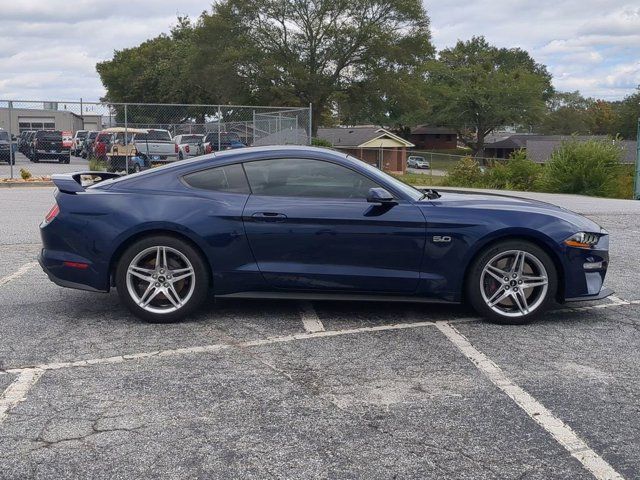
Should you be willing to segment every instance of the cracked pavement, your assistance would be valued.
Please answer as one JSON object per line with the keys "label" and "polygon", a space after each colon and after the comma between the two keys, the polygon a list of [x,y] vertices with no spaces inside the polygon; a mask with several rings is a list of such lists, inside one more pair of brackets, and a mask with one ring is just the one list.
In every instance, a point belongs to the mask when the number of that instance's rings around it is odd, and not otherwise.
{"label": "cracked pavement", "polygon": [[[22,367],[85,360],[76,366],[47,370],[0,424],[0,479],[145,478],[488,478],[575,479],[594,477],[539,425],[484,376],[438,329],[427,324],[372,332],[371,328],[419,322],[454,321],[457,329],[516,383],[554,413],[623,477],[640,478],[640,303],[579,311],[557,310],[528,326],[499,326],[476,320],[474,313],[464,306],[322,302],[311,303],[326,331],[349,331],[343,335],[305,335],[298,302],[229,300],[210,305],[189,321],[174,325],[142,324],[121,307],[115,293],[102,295],[58,288],[36,267],[0,287],[0,371],[19,369],[0,376],[0,393],[16,380]],[[607,283],[622,300],[639,300],[637,235],[640,231],[640,202],[621,205],[616,201],[558,197],[557,201],[570,208],[581,208],[611,232],[611,266]],[[0,213],[0,279],[32,260],[38,249],[38,223],[52,203],[52,188],[0,190],[7,208]],[[134,356],[124,361],[90,363],[123,355]],[[165,356],[157,352],[186,348]]]}

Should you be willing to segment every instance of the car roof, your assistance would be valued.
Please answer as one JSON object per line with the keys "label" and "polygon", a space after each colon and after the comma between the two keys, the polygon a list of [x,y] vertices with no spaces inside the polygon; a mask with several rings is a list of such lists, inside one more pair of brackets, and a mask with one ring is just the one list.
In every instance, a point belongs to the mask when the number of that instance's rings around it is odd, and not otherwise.
{"label": "car roof", "polygon": [[102,182],[98,185],[106,186],[118,183],[124,183],[148,176],[163,175],[172,172],[178,175],[182,175],[194,171],[214,167],[218,164],[223,165],[229,163],[254,161],[263,159],[270,154],[281,155],[285,158],[295,158],[298,153],[302,158],[307,157],[311,154],[325,160],[334,160],[344,165],[357,166],[361,161],[342,152],[331,149],[311,146],[289,145],[276,145],[272,146],[264,146],[248,147],[217,152],[188,159],[178,162],[174,162],[138,173]]}
{"label": "car roof", "polygon": [[112,127],[104,129],[99,133],[148,133],[148,130],[144,129],[127,128],[123,127]]}

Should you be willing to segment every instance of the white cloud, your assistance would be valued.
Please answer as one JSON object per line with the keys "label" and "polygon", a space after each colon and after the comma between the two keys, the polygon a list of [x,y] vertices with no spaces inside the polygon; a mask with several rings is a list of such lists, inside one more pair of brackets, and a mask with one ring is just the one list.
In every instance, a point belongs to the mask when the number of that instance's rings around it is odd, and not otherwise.
{"label": "white cloud", "polygon": [[516,1],[477,0],[466,6],[454,0],[424,0],[432,21],[434,41],[439,49],[450,46],[460,39],[466,40],[475,35],[484,35],[490,43],[503,47],[520,47],[526,49],[539,62],[546,64],[554,77],[553,82],[556,88],[562,90],[580,90],[584,95],[609,99],[619,99],[634,91],[640,83],[637,60],[640,49],[640,8],[636,2],[613,0],[568,0],[560,2],[556,0],[522,0]]}
{"label": "white cloud", "polygon": [[[520,47],[529,51],[536,60],[547,65],[554,76],[554,85],[561,90],[579,90],[585,95],[613,99],[621,98],[633,91],[640,82],[640,67],[637,60],[640,49],[640,6],[629,0],[477,0],[463,3],[458,0],[423,0],[430,16],[434,42],[439,49],[451,46],[459,39],[465,40],[475,35],[484,35],[490,43],[503,47]],[[114,50],[134,46],[169,29],[175,22],[178,14],[187,14],[194,18],[210,7],[211,0],[74,0],[13,0],[10,5],[3,5],[0,20],[0,98],[49,99],[97,99],[105,93],[94,67],[97,62],[111,58]]]}

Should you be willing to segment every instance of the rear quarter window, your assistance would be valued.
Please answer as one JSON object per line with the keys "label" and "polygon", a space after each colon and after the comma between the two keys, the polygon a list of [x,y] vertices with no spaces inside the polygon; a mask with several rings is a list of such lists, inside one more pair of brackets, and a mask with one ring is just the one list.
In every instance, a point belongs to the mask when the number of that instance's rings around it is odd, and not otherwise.
{"label": "rear quarter window", "polygon": [[243,169],[240,164],[234,164],[221,167],[217,167],[188,174],[183,177],[184,182],[191,187],[201,189],[215,191],[234,193],[250,193],[249,186]]}

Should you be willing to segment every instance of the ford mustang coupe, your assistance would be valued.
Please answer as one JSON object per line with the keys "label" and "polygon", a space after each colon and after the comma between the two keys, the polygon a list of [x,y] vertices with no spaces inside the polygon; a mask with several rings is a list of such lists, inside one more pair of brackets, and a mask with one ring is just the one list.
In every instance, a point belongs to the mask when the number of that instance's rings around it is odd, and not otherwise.
{"label": "ford mustang coupe", "polygon": [[428,302],[468,302],[484,317],[502,323],[525,323],[554,302],[601,299],[612,292],[602,287],[608,263],[608,233],[584,216],[547,203],[503,196],[417,190],[355,158],[332,150],[298,146],[247,148],[216,153],[127,176],[97,172],[89,172],[54,176],[56,202],[40,226],[43,245],[38,261],[51,280],[61,286],[104,292],[115,286],[122,301],[136,316],[151,322],[175,322],[197,309],[208,296],[313,299],[345,299]]}

